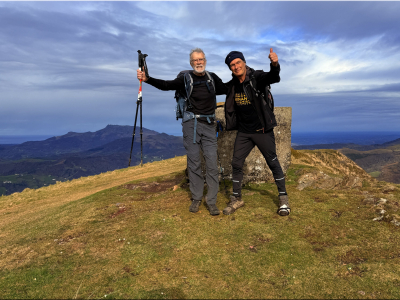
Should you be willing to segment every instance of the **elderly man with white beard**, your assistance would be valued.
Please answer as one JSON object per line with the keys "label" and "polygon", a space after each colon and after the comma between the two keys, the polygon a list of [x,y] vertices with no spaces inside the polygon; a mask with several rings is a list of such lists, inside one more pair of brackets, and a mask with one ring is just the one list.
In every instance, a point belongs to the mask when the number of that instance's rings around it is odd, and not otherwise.
{"label": "elderly man with white beard", "polygon": [[[217,142],[215,126],[216,95],[226,94],[227,90],[221,79],[215,74],[211,72],[206,72],[206,57],[204,53],[199,47],[190,51],[190,64],[193,69],[189,73],[192,80],[192,90],[189,98],[190,103],[183,115],[182,126],[183,140],[187,155],[187,165],[190,189],[192,196],[189,211],[193,213],[198,212],[203,196],[204,183],[201,166],[200,148],[203,152],[206,166],[206,180],[208,191],[207,190],[206,201],[207,207],[211,215],[219,215],[220,212],[216,205],[217,195],[219,187],[217,160]],[[147,78],[145,73],[138,69],[137,72],[137,78],[161,90],[168,91],[166,90],[186,91],[188,83],[185,84],[186,76],[179,76],[173,80],[162,80],[151,77]]]}

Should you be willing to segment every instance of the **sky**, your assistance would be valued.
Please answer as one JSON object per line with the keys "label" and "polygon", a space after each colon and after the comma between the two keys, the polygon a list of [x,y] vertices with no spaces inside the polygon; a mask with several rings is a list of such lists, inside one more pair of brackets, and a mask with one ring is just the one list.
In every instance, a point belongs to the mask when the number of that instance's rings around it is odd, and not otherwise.
{"label": "sky", "polygon": [[[281,67],[281,81],[271,86],[276,106],[292,107],[292,132],[327,131],[400,131],[400,17],[400,2],[347,1],[271,2],[258,1],[154,2],[120,2],[112,1],[102,2],[0,1],[0,136],[25,135],[62,135],[71,131],[78,132],[97,131],[108,125],[134,125],[139,83],[136,77],[138,65],[138,49],[147,54],[147,64],[151,77],[167,80],[173,80],[180,71],[190,69],[189,58],[190,49],[203,48],[207,58],[207,70],[214,72],[226,83],[233,76],[223,60],[231,50],[242,51],[249,67],[269,71],[268,55],[271,47],[278,56]],[[143,127],[168,134],[181,135],[181,121],[175,118],[174,91],[162,91],[143,83]],[[218,96],[218,102],[226,101],[224,96]]]}

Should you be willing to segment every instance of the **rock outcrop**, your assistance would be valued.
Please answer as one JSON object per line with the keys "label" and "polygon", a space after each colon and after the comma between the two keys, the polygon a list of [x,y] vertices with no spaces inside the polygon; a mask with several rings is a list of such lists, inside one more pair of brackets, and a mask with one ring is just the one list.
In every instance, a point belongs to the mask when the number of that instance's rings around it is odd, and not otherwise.
{"label": "rock outcrop", "polygon": [[362,188],[364,183],[370,185],[377,181],[373,178],[354,162],[336,150],[292,150],[292,164],[314,167],[310,168],[300,169],[300,176],[298,180],[297,190],[302,190],[308,187],[316,189],[345,189]]}
{"label": "rock outcrop", "polygon": [[[278,159],[285,175],[291,163],[291,129],[292,111],[291,107],[275,107],[274,111],[278,126],[274,128],[274,132],[276,141],[276,147]],[[272,173],[266,163],[264,158],[256,146],[246,159],[243,170],[244,172],[243,184],[250,181],[263,182],[273,180]],[[225,178],[232,178],[232,170],[231,163],[233,154],[234,142],[236,137],[237,131],[224,131],[219,132],[218,141],[218,152]],[[216,119],[221,122],[225,130],[225,120],[223,103],[219,103],[216,112]]]}

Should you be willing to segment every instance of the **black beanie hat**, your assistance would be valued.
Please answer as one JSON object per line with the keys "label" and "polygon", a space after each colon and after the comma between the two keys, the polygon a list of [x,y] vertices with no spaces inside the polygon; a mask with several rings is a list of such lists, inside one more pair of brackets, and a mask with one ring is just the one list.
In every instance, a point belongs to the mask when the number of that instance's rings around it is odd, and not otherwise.
{"label": "black beanie hat", "polygon": [[239,58],[243,61],[246,62],[242,53],[238,51],[231,51],[227,56],[225,60],[225,62],[228,66],[230,69],[230,64],[234,59]]}

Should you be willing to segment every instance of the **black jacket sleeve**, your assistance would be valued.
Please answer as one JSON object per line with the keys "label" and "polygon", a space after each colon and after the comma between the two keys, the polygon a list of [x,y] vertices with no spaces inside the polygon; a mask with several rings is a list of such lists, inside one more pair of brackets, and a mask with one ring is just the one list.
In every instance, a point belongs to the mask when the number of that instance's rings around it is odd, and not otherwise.
{"label": "black jacket sleeve", "polygon": [[280,71],[280,67],[279,63],[276,67],[274,67],[271,62],[270,67],[270,72],[261,72],[255,76],[258,84],[264,86],[280,82],[280,74],[279,76]]}
{"label": "black jacket sleeve", "polygon": [[223,95],[227,94],[227,88],[226,86],[218,76],[214,73],[211,74],[214,80],[216,91],[216,95]]}
{"label": "black jacket sleeve", "polygon": [[172,90],[177,90],[184,89],[184,82],[183,77],[176,78],[173,80],[162,80],[151,77],[145,82],[157,88],[158,89],[165,91]]}

